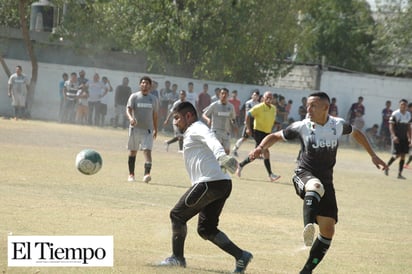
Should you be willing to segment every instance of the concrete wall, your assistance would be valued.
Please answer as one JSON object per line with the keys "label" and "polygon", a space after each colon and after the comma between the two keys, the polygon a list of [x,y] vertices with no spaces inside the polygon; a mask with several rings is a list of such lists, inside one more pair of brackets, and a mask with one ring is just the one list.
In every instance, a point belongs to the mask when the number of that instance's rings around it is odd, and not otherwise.
{"label": "concrete wall", "polygon": [[[366,125],[370,126],[375,123],[380,124],[381,120],[380,114],[386,100],[392,100],[393,109],[398,109],[398,102],[402,97],[412,102],[412,80],[400,78],[386,77],[364,74],[354,74],[323,71],[320,80],[320,89],[326,92],[332,97],[337,97],[340,116],[345,118],[350,105],[361,95],[365,98],[364,102],[366,109]],[[113,88],[120,84],[123,77],[128,76],[133,91],[138,90],[138,82],[141,76],[146,75],[146,73],[104,69],[95,67],[88,67],[43,63],[39,63],[39,77],[32,112],[33,119],[50,120],[57,120],[59,104],[58,85],[63,72],[78,72],[84,68],[87,78],[91,79],[93,74],[97,71],[101,76],[107,76],[111,81]],[[209,83],[209,94],[213,95],[215,87],[225,87],[230,90],[237,89],[239,93],[239,98],[243,103],[248,99],[252,90],[257,87],[261,92],[268,90],[285,96],[287,100],[291,99],[294,103],[290,114],[294,119],[298,119],[298,108],[301,103],[301,98],[310,94],[314,90],[304,89],[292,89],[218,82],[168,76],[147,74],[159,83],[159,89],[163,87],[165,81],[169,80],[173,83],[178,84],[178,89],[187,89],[187,83],[191,81],[195,84],[195,92],[200,92],[204,83]],[[0,115],[7,116],[12,116],[11,102],[7,95],[7,77],[2,69],[0,69]],[[16,65],[22,65],[24,73],[31,77],[31,64],[27,61],[12,59],[6,59],[7,64],[13,72]],[[106,122],[114,115],[114,94],[111,94]]]}
{"label": "concrete wall", "polygon": [[367,128],[375,123],[381,124],[381,112],[385,105],[386,100],[392,100],[392,110],[399,109],[399,100],[403,98],[412,103],[412,79],[379,76],[367,74],[356,74],[326,71],[321,74],[321,82],[320,89],[326,92],[332,97],[336,97],[339,110],[339,116],[346,118],[346,115],[352,103],[356,102],[359,96],[364,96],[365,114],[365,119]]}
{"label": "concrete wall", "polygon": [[[183,89],[187,90],[187,85],[190,81],[194,83],[195,91],[200,92],[204,83],[209,83],[209,94],[212,96],[216,87],[227,87],[230,91],[237,88],[239,96],[238,96],[242,103],[249,99],[250,94],[253,89],[257,88],[262,92],[268,90],[283,95],[288,99],[292,99],[295,103],[291,112],[292,117],[298,118],[297,112],[300,102],[302,96],[306,96],[312,91],[308,90],[294,90],[283,88],[277,88],[261,86],[209,81],[203,81],[195,79],[177,77],[115,70],[111,70],[93,67],[89,67],[62,65],[47,63],[39,63],[39,74],[34,103],[32,109],[32,117],[36,119],[57,121],[59,103],[58,84],[62,78],[61,76],[65,71],[69,74],[72,72],[78,72],[83,68],[86,73],[86,77],[90,80],[95,72],[99,73],[100,77],[107,76],[114,88],[121,83],[123,77],[129,77],[131,86],[133,91],[138,91],[138,82],[141,76],[148,75],[159,83],[159,90],[163,87],[166,80],[178,84],[178,89]],[[11,105],[11,101],[7,95],[7,77],[4,71],[0,68],[0,115],[7,116],[11,116],[13,112]],[[27,61],[12,59],[6,59],[6,62],[13,73],[16,65],[22,65],[23,71],[27,76],[31,77],[31,63]],[[106,123],[114,114],[114,92],[109,103],[108,114],[106,118]]]}

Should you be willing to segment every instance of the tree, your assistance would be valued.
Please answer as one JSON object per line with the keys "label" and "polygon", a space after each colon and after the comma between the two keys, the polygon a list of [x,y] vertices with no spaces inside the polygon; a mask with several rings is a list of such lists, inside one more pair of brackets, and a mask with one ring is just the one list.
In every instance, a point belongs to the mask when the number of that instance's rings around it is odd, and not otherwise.
{"label": "tree", "polygon": [[370,8],[366,1],[348,0],[344,1],[336,0],[314,0],[305,2],[302,9],[302,17],[301,22],[302,30],[298,53],[298,61],[307,62],[321,63],[322,57],[326,57],[327,63],[331,65],[348,69],[353,70],[368,72],[372,71],[371,58],[373,50],[374,28],[375,24],[371,14]]}
{"label": "tree", "polygon": [[131,52],[143,51],[147,53],[149,72],[183,75],[205,79],[251,83],[262,83],[269,77],[276,75],[284,65],[284,59],[293,51],[296,35],[296,1],[281,0],[267,1],[228,1],[214,0],[206,1],[186,0],[161,0],[157,1],[141,0],[120,0],[107,2],[85,1],[82,7],[69,0],[70,7],[58,31],[64,38],[74,42],[76,46],[88,47],[95,50],[113,49]]}
{"label": "tree", "polygon": [[375,48],[374,60],[376,65],[383,68],[387,74],[400,75],[404,75],[412,65],[412,34],[410,31],[412,28],[412,9],[410,5],[404,8],[400,4],[396,5],[394,5],[379,10],[379,16],[377,17],[376,38],[374,42]]}
{"label": "tree", "polygon": [[[8,26],[20,28],[22,32],[22,36],[27,50],[28,55],[32,65],[32,76],[30,79],[29,92],[27,98],[27,106],[28,114],[30,115],[31,108],[34,98],[35,91],[38,75],[38,64],[36,56],[34,52],[33,45],[30,38],[29,27],[27,19],[29,14],[31,1],[27,0],[19,0],[18,2],[11,0],[3,0],[1,4],[2,10],[3,12],[0,13],[2,19],[1,24]],[[7,66],[2,56],[1,63],[7,75],[10,75],[10,70]]]}

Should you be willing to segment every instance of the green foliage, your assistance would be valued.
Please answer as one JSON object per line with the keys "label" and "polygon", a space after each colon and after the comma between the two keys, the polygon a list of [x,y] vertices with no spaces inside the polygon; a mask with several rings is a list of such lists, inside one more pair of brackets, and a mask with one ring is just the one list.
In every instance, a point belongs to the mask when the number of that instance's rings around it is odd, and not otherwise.
{"label": "green foliage", "polygon": [[397,75],[401,75],[405,73],[412,64],[412,35],[411,31],[412,25],[412,10],[410,7],[402,10],[401,6],[394,5],[390,8],[379,18],[376,29],[377,29],[377,38],[374,43],[376,49],[374,59],[376,64],[382,66],[386,66],[387,73]]}
{"label": "green foliage", "polygon": [[372,42],[374,38],[374,22],[369,7],[365,1],[349,0],[344,1],[336,0],[314,0],[306,2],[302,11],[302,43],[299,47],[299,60],[306,62],[320,63],[323,56],[326,58],[328,64],[353,70],[364,71],[370,71],[370,57],[373,50]]}
{"label": "green foliage", "polygon": [[[105,50],[114,50],[132,53],[144,52],[148,59],[148,72],[187,76],[204,79],[254,84],[264,84],[269,79],[280,75],[288,70],[295,61],[302,63],[321,63],[322,57],[326,57],[327,64],[352,70],[370,72],[374,70],[372,63],[388,63],[409,65],[410,54],[408,50],[412,37],[409,31],[412,24],[410,10],[406,11],[406,16],[395,15],[382,22],[374,23],[368,4],[363,0],[314,0],[310,1],[294,0],[276,0],[268,1],[246,0],[233,0],[229,1],[217,0],[202,1],[192,0],[81,0],[54,0],[53,3],[59,11],[59,24],[52,38],[56,39],[63,37],[65,41],[70,41],[75,49],[86,49],[90,52]],[[2,0],[0,4],[0,25],[19,28],[19,21],[17,7],[18,2],[14,0]],[[30,5],[26,13],[30,14]]]}

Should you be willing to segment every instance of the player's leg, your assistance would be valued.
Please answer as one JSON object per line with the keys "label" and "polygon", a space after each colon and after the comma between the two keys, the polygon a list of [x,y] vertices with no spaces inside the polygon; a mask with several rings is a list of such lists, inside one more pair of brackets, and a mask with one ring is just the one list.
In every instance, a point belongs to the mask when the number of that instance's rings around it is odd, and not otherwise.
{"label": "player's leg", "polygon": [[208,195],[211,197],[215,197],[216,199],[201,210],[199,214],[198,227],[198,234],[204,239],[210,241],[221,249],[235,258],[236,264],[235,272],[240,272],[245,271],[246,267],[253,257],[251,253],[241,249],[233,242],[229,238],[225,233],[218,229],[219,218],[225,203],[231,192],[232,187],[232,183],[229,179],[224,181],[212,182],[207,183],[208,189]]}
{"label": "player's leg", "polygon": [[[254,159],[250,159],[248,155],[244,160],[239,163],[239,166],[236,172],[237,177],[241,177],[241,172],[244,166],[254,161]],[[256,147],[258,146],[263,139],[267,134],[263,132],[255,130],[254,132],[255,146]]]}
{"label": "player's leg", "polygon": [[131,127],[130,129],[129,127],[128,147],[129,153],[128,160],[128,164],[129,174],[128,181],[132,181],[131,182],[135,181],[135,169],[136,155],[139,148],[140,142],[140,136],[137,128]]}
{"label": "player's leg", "polygon": [[152,164],[152,153],[151,153],[153,146],[153,135],[152,131],[148,130],[143,132],[143,137],[142,135],[143,140],[141,144],[141,148],[143,149],[143,153],[145,161],[144,166],[144,174],[143,181],[147,183],[152,180],[151,179],[150,172],[151,172]]}
{"label": "player's leg", "polygon": [[311,273],[314,268],[321,262],[328,250],[331,244],[334,233],[335,224],[336,220],[330,217],[318,216],[317,221],[319,226],[320,232],[318,236],[312,246],[310,251],[309,256],[303,268],[300,273],[302,274]]}
{"label": "player's leg", "polygon": [[161,262],[161,265],[176,266],[186,266],[186,263],[184,255],[184,245],[187,233],[187,221],[200,212],[205,206],[213,201],[210,199],[211,195],[208,195],[209,188],[206,182],[198,183],[189,188],[183,196],[179,200],[170,212],[170,217],[172,225],[172,256],[167,258]]}

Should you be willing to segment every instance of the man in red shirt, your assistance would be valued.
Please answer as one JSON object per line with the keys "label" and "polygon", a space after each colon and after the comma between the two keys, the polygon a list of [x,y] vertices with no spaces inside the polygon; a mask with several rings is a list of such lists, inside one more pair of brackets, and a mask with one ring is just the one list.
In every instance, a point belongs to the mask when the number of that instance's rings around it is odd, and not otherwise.
{"label": "man in red shirt", "polygon": [[231,125],[233,125],[232,131],[233,137],[237,138],[241,137],[239,135],[239,128],[241,124],[240,113],[240,108],[241,102],[237,97],[238,93],[237,90],[233,90],[231,95],[232,95],[230,99],[228,101],[234,106],[235,114],[236,114],[235,123]]}

